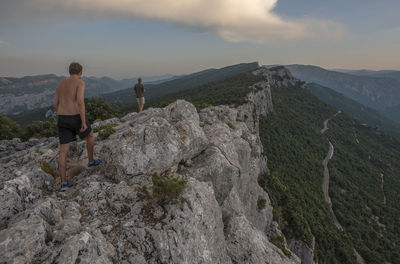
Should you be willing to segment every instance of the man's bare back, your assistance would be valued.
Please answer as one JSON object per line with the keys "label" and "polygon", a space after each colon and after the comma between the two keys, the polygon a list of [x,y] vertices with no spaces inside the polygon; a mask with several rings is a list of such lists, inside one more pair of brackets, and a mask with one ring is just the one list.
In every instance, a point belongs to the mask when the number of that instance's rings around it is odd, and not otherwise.
{"label": "man's bare back", "polygon": [[80,112],[77,97],[78,99],[78,91],[84,87],[84,82],[78,78],[70,77],[60,82],[56,90],[56,95],[58,98],[58,106],[57,113],[60,115],[73,115],[80,114]]}
{"label": "man's bare back", "polygon": [[66,167],[67,157],[71,142],[76,141],[77,134],[82,139],[86,138],[87,143],[88,161],[88,167],[100,165],[100,160],[94,160],[93,156],[94,144],[94,139],[90,124],[86,119],[85,114],[84,92],[85,88],[84,82],[80,79],[82,75],[83,67],[78,63],[75,62],[70,64],[69,69],[70,77],[60,82],[56,89],[56,90],[53,102],[53,107],[58,114],[57,124],[60,144],[60,150],[58,162],[58,167],[61,180],[61,191],[74,186],[73,184],[67,182],[66,173]]}

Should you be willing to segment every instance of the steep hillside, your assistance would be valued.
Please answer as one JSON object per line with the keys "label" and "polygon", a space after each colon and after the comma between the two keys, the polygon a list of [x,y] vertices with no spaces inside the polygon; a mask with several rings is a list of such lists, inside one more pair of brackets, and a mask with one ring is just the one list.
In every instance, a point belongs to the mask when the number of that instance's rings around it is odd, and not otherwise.
{"label": "steep hillside", "polygon": [[400,124],[388,119],[381,114],[377,111],[371,108],[365,106],[361,104],[354,100],[350,99],[346,97],[342,94],[337,92],[332,89],[313,83],[307,85],[308,89],[316,96],[321,100],[329,104],[355,118],[362,122],[379,127],[379,128],[387,133],[395,136],[400,137]]}
{"label": "steep hillside", "polygon": [[[269,173],[260,178],[260,183],[269,193],[274,206],[274,218],[280,220],[281,226],[287,238],[303,239],[311,246],[312,236],[315,236],[315,253],[319,263],[356,263],[355,249],[367,263],[400,263],[399,253],[399,245],[400,230],[395,223],[400,216],[398,205],[400,194],[394,190],[400,187],[400,154],[399,141],[381,134],[373,128],[362,124],[342,113],[335,116],[337,110],[314,97],[308,90],[293,86],[281,87],[272,87],[272,95],[275,113],[266,117],[260,124],[260,134],[268,160]],[[328,139],[332,144],[332,157],[328,165],[330,174],[329,193],[333,208],[333,215],[324,199],[323,188],[324,168],[322,163],[330,149]],[[321,130],[329,118],[328,130],[322,135]],[[335,225],[334,216],[338,219],[339,226]],[[388,197],[390,192],[391,202]]]}
{"label": "steep hillside", "polygon": [[[333,71],[329,71],[319,67],[307,65],[288,65],[287,67],[295,77],[300,79],[309,83],[316,83],[323,86],[328,87],[364,105],[375,109],[379,111],[387,117],[393,119],[391,116],[386,115],[386,109],[398,106],[400,101],[400,82],[391,78],[382,78],[359,76]],[[400,111],[395,115],[399,117],[395,121],[400,117]]]}

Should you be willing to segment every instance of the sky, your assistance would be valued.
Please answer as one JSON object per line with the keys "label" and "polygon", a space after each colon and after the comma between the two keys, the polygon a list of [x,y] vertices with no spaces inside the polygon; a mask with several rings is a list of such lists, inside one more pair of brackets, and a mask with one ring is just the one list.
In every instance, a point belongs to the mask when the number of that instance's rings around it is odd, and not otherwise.
{"label": "sky", "polygon": [[400,19],[398,15],[400,0],[338,0],[334,1],[318,0],[131,0],[0,0],[0,77],[17,77],[29,75],[53,73],[66,76],[69,63],[76,60],[84,65],[84,75],[124,78],[142,75],[182,74],[194,72],[209,68],[217,68],[243,62],[257,61],[261,64],[311,64],[330,69],[363,69],[378,70],[387,69],[400,70]]}

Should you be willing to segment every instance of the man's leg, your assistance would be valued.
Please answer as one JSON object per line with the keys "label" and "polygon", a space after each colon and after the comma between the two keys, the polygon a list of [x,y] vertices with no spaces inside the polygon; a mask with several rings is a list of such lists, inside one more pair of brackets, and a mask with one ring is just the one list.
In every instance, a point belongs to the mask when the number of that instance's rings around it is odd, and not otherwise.
{"label": "man's leg", "polygon": [[93,156],[94,150],[94,139],[93,132],[92,130],[86,139],[87,145],[88,160],[90,164],[92,162],[94,161],[94,154]]}
{"label": "man's leg", "polygon": [[59,174],[61,178],[61,183],[63,183],[67,182],[66,175],[66,164],[68,152],[70,147],[70,143],[66,143],[68,144],[60,144],[60,150],[58,162],[58,166]]}
{"label": "man's leg", "polygon": [[141,112],[143,110],[144,104],[139,104],[139,112]]}

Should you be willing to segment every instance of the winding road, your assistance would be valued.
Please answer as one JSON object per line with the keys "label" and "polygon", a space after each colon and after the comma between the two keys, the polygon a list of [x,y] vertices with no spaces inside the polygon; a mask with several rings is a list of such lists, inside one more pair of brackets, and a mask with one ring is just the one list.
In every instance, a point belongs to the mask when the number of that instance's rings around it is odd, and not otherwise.
{"label": "winding road", "polygon": [[[331,199],[329,195],[329,184],[330,178],[328,166],[329,160],[333,157],[334,151],[334,147],[330,141],[329,142],[329,148],[328,153],[326,157],[322,163],[324,168],[323,187],[322,185],[325,200],[328,204],[333,217],[334,222],[336,227],[341,230],[343,231],[343,227],[341,226],[334,213],[332,208],[332,204]],[[324,134],[328,129],[328,122],[334,117],[341,113],[341,111],[338,111],[334,116],[324,121],[324,126],[320,133]]]}
{"label": "winding road", "polygon": [[[330,210],[333,217],[334,223],[337,228],[342,231],[344,231],[343,227],[341,225],[337,219],[333,211],[331,199],[329,195],[329,182],[330,178],[328,166],[329,160],[333,157],[334,153],[334,147],[330,141],[329,142],[329,149],[326,158],[325,158],[322,163],[324,168],[323,187],[322,185],[325,200],[328,204]],[[342,112],[338,111],[335,115],[328,119],[323,122],[324,126],[322,130],[321,128],[321,133],[324,134],[328,129],[328,122],[334,117],[335,117]],[[355,256],[356,254],[357,262],[360,264],[366,264],[365,260],[363,258],[357,251],[354,247],[353,249],[354,251]],[[382,182],[383,180],[383,175],[382,177]]]}
{"label": "winding road", "polygon": [[323,187],[322,185],[325,200],[328,204],[333,217],[334,222],[337,228],[343,231],[343,227],[341,226],[334,213],[332,208],[332,204],[331,199],[329,195],[329,183],[330,177],[329,173],[328,164],[329,160],[333,157],[334,152],[334,148],[331,142],[329,140],[329,149],[328,153],[326,157],[323,161],[322,163],[324,167]]}

